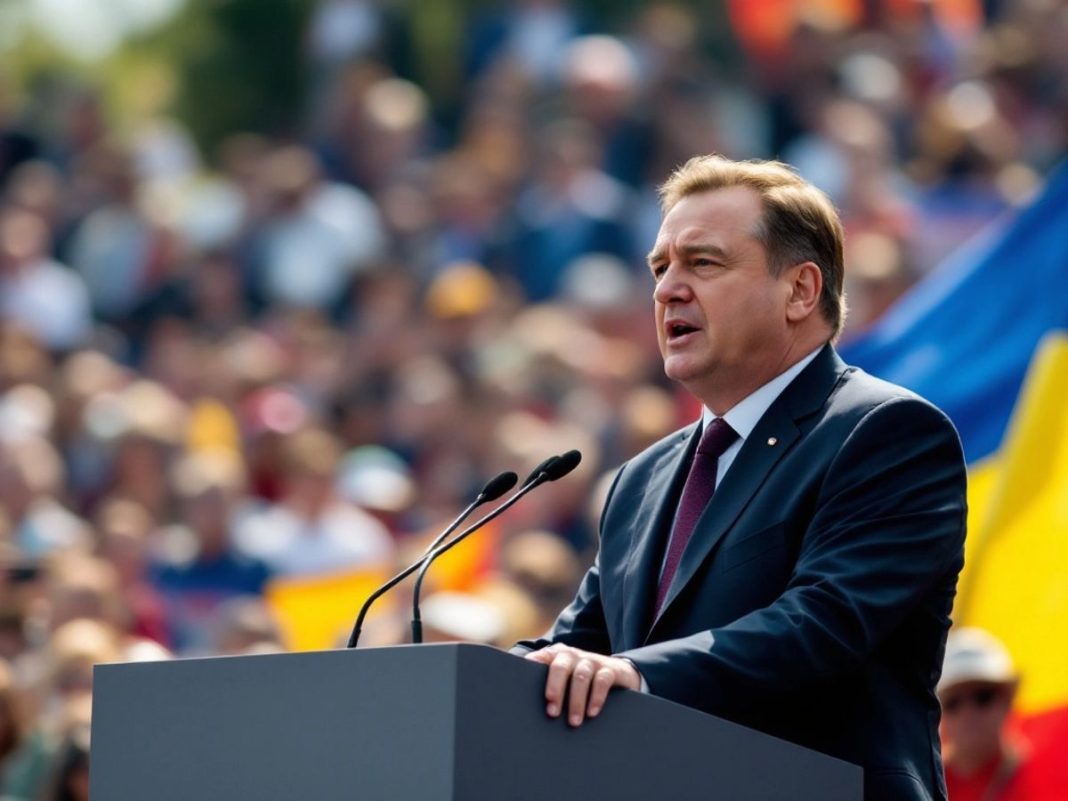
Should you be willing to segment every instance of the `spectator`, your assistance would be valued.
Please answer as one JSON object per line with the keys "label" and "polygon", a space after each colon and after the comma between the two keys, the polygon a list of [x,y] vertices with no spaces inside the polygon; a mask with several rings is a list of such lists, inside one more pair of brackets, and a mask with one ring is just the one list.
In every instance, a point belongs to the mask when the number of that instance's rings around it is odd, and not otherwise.
{"label": "spectator", "polygon": [[279,625],[273,613],[261,599],[246,597],[229,599],[222,604],[210,628],[211,635],[211,648],[209,653],[217,655],[233,655],[281,652],[284,648],[284,643]]}
{"label": "spectator", "polygon": [[82,220],[72,238],[70,256],[72,265],[88,286],[94,312],[103,319],[123,327],[126,319],[170,271],[160,229],[146,214],[137,199],[138,181],[130,156],[122,151],[96,149],[86,154],[79,166],[100,185],[102,202]]}
{"label": "spectator", "polygon": [[166,622],[163,598],[149,582],[150,541],[155,523],[147,511],[134,502],[120,499],[110,499],[102,504],[97,516],[98,554],[115,568],[123,604],[129,613],[129,630],[132,635],[163,644],[170,643]]}
{"label": "spectator", "polygon": [[60,745],[54,759],[54,774],[46,793],[41,796],[41,801],[89,801],[89,725],[81,725],[73,728]]}
{"label": "spectator", "polygon": [[132,501],[140,505],[157,520],[167,518],[170,501],[166,477],[186,427],[187,407],[168,389],[156,381],[139,380],[131,383],[114,396],[101,395],[85,410],[97,427],[96,433],[111,445],[109,471],[110,485],[106,489],[108,495]]}
{"label": "spectator", "polygon": [[263,175],[269,191],[270,213],[257,234],[252,277],[262,300],[273,305],[333,311],[342,300],[351,277],[378,257],[382,246],[383,234],[377,209],[366,195],[353,187],[327,181],[321,176],[320,167],[313,153],[301,147],[287,147],[275,151],[264,164]]}
{"label": "spectator", "polygon": [[1025,740],[1011,730],[1009,720],[1020,679],[1005,645],[982,629],[963,628],[952,631],[947,642],[943,671],[938,690],[943,712],[942,731],[945,770],[949,801],[1033,801],[1061,799],[1068,788],[1060,784],[1049,772],[1049,764],[1035,759]]}
{"label": "spectator", "polygon": [[575,120],[564,120],[548,126],[541,137],[541,157],[536,179],[517,200],[517,231],[512,252],[517,277],[529,302],[544,301],[556,295],[566,266],[581,255],[592,252],[604,252],[631,261],[637,254],[625,221],[634,201],[630,190],[622,183],[601,170],[601,145],[593,129],[585,123]]}
{"label": "spectator", "polygon": [[71,270],[49,258],[49,234],[45,222],[30,212],[0,206],[0,320],[14,320],[50,349],[58,351],[71,350],[85,341],[90,331],[89,297],[84,282]]}
{"label": "spectator", "polygon": [[559,80],[559,54],[571,39],[581,32],[582,25],[575,12],[562,0],[521,0],[499,10],[483,13],[470,28],[467,57],[469,70],[473,78],[488,70],[515,72],[524,80],[536,86],[547,88],[554,86]]}
{"label": "spectator", "polygon": [[235,544],[244,555],[264,560],[274,572],[281,576],[306,575],[385,563],[391,558],[393,546],[387,529],[369,514],[338,497],[334,486],[341,456],[337,439],[323,429],[307,428],[291,435],[285,444],[285,484],[281,500],[263,510],[251,513],[235,530]]}
{"label": "spectator", "polygon": [[154,567],[153,583],[163,595],[171,643],[179,652],[202,651],[207,647],[211,620],[224,602],[234,598],[261,595],[269,574],[268,568],[261,560],[235,552],[230,539],[237,514],[236,505],[245,485],[242,469],[236,455],[222,452],[207,452],[184,456],[176,466],[173,479],[174,490],[179,500],[178,522],[164,532],[164,544],[159,562]]}
{"label": "spectator", "polygon": [[39,436],[30,436],[14,442],[6,442],[0,436],[0,508],[4,509],[12,531],[11,539],[25,556],[36,559],[57,551],[89,549],[91,539],[89,526],[59,502],[58,497],[61,490],[63,465],[57,452],[48,440]]}
{"label": "spectator", "polygon": [[603,147],[601,167],[610,177],[637,188],[644,178],[643,172],[651,151],[651,127],[644,115],[645,110],[639,102],[639,75],[635,57],[622,42],[612,36],[592,35],[573,40],[565,51],[563,81],[570,111],[594,128]]}
{"label": "spectator", "polygon": [[[582,573],[582,566],[573,549],[557,535],[546,531],[525,531],[508,538],[501,548],[501,568],[507,579],[526,594],[535,607],[537,615],[531,629],[539,634],[547,630],[553,623],[560,609],[569,604]],[[525,636],[520,634],[517,639],[521,639]]]}
{"label": "spectator", "polygon": [[53,632],[38,662],[31,666],[32,692],[24,694],[36,722],[18,751],[11,756],[4,772],[0,795],[21,801],[36,801],[48,785],[55,771],[55,760],[74,731],[85,731],[89,720],[93,665],[118,660],[121,654],[119,633],[104,623],[94,620],[80,619],[64,624]]}

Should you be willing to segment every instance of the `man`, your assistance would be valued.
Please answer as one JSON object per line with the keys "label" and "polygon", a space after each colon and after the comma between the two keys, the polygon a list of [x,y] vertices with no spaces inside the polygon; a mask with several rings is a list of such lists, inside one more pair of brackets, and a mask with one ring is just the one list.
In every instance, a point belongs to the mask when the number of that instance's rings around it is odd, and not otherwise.
{"label": "man", "polygon": [[963,548],[966,479],[959,441],[950,421],[927,401],[843,364],[831,346],[844,317],[842,227],[828,198],[778,162],[740,163],[714,156],[691,159],[661,189],[664,219],[648,261],[655,280],[655,320],[666,372],[704,402],[703,419],[652,446],[620,468],[603,511],[599,554],[573,601],[544,638],[518,645],[528,658],[550,666],[545,692],[548,715],[566,714],[572,726],[599,713],[612,686],[645,690],[864,766],[866,799],[943,799],[945,795],[937,732],[939,711],[935,690]]}
{"label": "man", "polygon": [[1019,684],[1019,676],[1008,651],[1000,641],[980,628],[960,628],[949,635],[938,692],[943,709],[942,726],[947,787],[950,801],[1040,801],[1066,798],[1065,772],[1060,754],[1049,748],[1046,753],[1035,752],[1018,733],[1010,731],[1007,724]]}

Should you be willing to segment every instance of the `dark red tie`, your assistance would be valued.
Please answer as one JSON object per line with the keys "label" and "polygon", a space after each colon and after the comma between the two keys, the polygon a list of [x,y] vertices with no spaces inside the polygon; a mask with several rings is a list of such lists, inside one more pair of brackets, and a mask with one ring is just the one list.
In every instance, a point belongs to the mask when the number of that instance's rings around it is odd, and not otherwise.
{"label": "dark red tie", "polygon": [[708,425],[702,436],[693,459],[682,493],[657,591],[655,612],[658,616],[679,565],[685,548],[693,533],[698,520],[712,497],[716,486],[718,460],[739,435],[721,418],[717,418]]}

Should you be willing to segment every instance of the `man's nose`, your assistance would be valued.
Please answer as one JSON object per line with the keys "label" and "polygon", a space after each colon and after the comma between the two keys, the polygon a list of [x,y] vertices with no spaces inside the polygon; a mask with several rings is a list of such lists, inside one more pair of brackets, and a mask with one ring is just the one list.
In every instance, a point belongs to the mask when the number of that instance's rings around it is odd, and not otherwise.
{"label": "man's nose", "polygon": [[669,265],[661,275],[654,289],[654,299],[657,303],[666,304],[673,302],[684,302],[692,298],[692,288],[686,278],[685,274],[674,263]]}

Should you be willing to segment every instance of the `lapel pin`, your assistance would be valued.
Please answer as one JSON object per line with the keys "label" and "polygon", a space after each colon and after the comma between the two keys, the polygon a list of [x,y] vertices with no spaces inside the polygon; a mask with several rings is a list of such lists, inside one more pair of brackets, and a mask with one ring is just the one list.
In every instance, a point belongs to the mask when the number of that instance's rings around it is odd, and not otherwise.
{"label": "lapel pin", "polygon": [[774,446],[776,445],[778,441],[776,437],[769,437],[766,443],[770,446]]}

